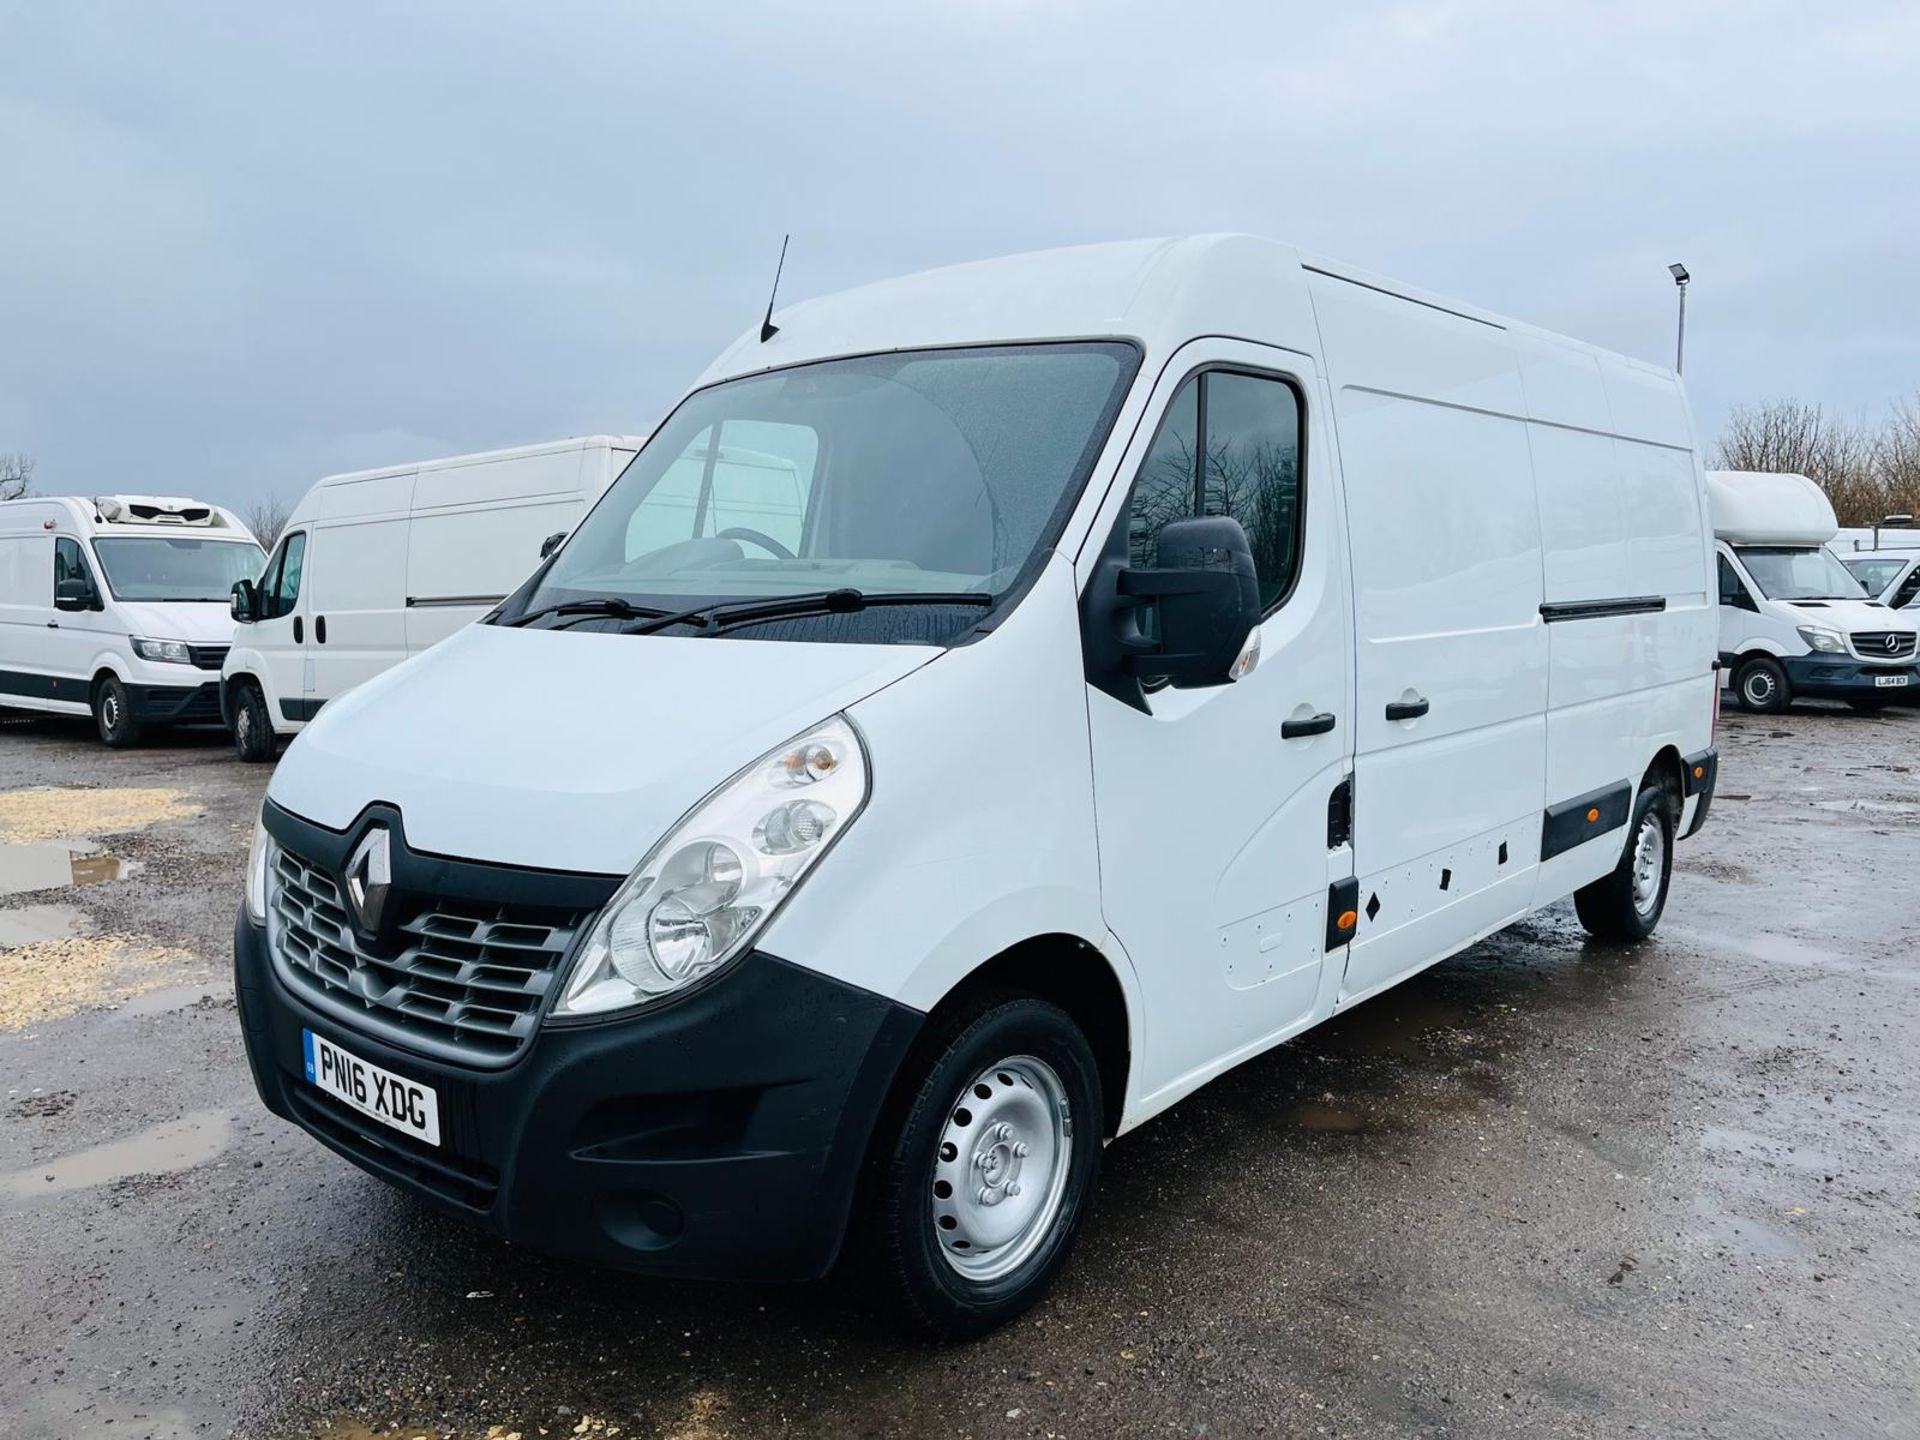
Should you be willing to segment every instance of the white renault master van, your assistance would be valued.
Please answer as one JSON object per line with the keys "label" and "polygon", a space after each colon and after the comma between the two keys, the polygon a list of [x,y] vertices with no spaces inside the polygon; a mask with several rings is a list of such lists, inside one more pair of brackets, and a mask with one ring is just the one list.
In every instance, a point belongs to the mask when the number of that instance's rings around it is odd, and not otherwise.
{"label": "white renault master van", "polygon": [[263,557],[258,543],[236,515],[216,505],[178,497],[124,496],[43,497],[0,503],[0,706],[93,716],[101,739],[113,747],[134,744],[148,725],[219,722],[218,678],[229,638],[228,593],[233,585],[257,574]]}
{"label": "white renault master van", "polygon": [[294,509],[258,584],[238,585],[231,604],[233,644],[221,676],[220,702],[243,760],[271,760],[279,737],[295,734],[325,703],[484,614],[518,584],[606,488],[643,443],[636,437],[594,436],[323,478]]}
{"label": "white renault master van", "polygon": [[1869,596],[1856,576],[1826,547],[1837,529],[1830,500],[1809,477],[1786,473],[1713,471],[1706,477],[1716,541],[1722,665],[1738,703],[1750,710],[1771,714],[1785,709],[1796,696],[1839,699],[1865,710],[1920,699],[1916,623]]}
{"label": "white renault master van", "polygon": [[[721,355],[556,555],[487,619],[329,706],[290,750],[269,785],[235,934],[238,990],[252,1069],[266,1106],[385,1180],[533,1247],[664,1274],[807,1278],[860,1262],[913,1326],[963,1336],[1018,1314],[1059,1268],[1088,1208],[1102,1149],[1222,1072],[1562,897],[1606,940],[1644,938],[1662,915],[1675,841],[1702,824],[1714,786],[1715,608],[1704,496],[1685,399],[1675,375],[1253,238],[1102,245],[940,270],[792,307]],[[804,502],[797,518],[778,510],[789,476]],[[732,446],[767,461],[726,469]]]}

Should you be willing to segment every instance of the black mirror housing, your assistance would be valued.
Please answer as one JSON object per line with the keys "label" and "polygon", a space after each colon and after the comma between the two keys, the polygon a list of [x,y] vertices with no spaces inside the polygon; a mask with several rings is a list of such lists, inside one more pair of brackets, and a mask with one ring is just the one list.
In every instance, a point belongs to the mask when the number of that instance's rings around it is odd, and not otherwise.
{"label": "black mirror housing", "polygon": [[237,623],[252,623],[256,617],[257,606],[254,582],[245,578],[233,584],[230,600],[230,614]]}
{"label": "black mirror housing", "polygon": [[97,600],[92,586],[83,578],[74,577],[58,581],[55,594],[55,609],[68,612],[84,611],[97,607]]}
{"label": "black mirror housing", "polygon": [[[1146,710],[1144,683],[1163,681],[1177,688],[1202,688],[1232,683],[1234,666],[1262,615],[1257,572],[1244,528],[1231,517],[1196,517],[1168,522],[1156,536],[1157,564],[1149,570],[1126,565],[1124,515],[1082,600],[1083,646],[1089,683],[1133,707]],[[1155,617],[1148,627],[1140,623],[1147,612]]]}

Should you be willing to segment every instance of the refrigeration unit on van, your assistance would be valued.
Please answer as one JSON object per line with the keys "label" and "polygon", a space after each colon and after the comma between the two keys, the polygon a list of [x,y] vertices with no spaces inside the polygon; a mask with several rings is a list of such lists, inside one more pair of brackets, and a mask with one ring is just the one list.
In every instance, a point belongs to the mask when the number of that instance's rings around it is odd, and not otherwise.
{"label": "refrigeration unit on van", "polygon": [[1833,505],[1810,478],[1790,473],[1711,471],[1706,479],[1715,538],[1722,670],[1735,701],[1746,709],[1766,713],[1782,711],[1797,697],[1838,699],[1865,710],[1920,700],[1920,670],[1916,670],[1916,620],[1869,596],[1859,577],[1827,547],[1837,530]]}
{"label": "refrigeration unit on van", "polygon": [[111,495],[90,497],[38,497],[0,503],[0,706],[93,717],[99,738],[112,747],[135,744],[149,727],[220,721],[218,677],[230,640],[229,591],[258,573],[263,555],[253,535],[234,513],[214,504],[179,497]]}
{"label": "refrigeration unit on van", "polygon": [[637,437],[594,436],[325,477],[295,507],[257,584],[240,585],[231,605],[233,647],[224,666],[220,699],[242,759],[270,760],[280,738],[295,734],[327,703],[485,614],[520,583],[618,474],[642,443]]}
{"label": "refrigeration unit on van", "polygon": [[1715,784],[1716,604],[1705,496],[1686,399],[1675,374],[1265,240],[1210,236],[1052,251],[922,274],[788,307],[719,356],[560,548],[485,619],[323,709],[269,784],[235,932],[245,1045],[265,1104],[359,1166],[449,1212],[545,1251],[660,1274],[805,1279],[854,1265],[906,1325],[971,1335],[1020,1313],[1060,1269],[1091,1205],[1102,1151],[1220,1074],[1542,907],[1571,897],[1587,930],[1609,943],[1648,936],[1666,906],[1674,845],[1704,822]]}

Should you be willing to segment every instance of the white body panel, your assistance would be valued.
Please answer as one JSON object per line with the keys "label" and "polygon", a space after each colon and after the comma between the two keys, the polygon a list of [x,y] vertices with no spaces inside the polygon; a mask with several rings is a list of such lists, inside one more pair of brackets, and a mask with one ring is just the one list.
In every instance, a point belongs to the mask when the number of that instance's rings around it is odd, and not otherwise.
{"label": "white body panel", "polygon": [[[0,705],[73,715],[88,714],[96,682],[110,674],[128,686],[167,693],[195,689],[217,679],[220,660],[232,628],[225,599],[194,601],[140,599],[118,592],[94,545],[99,541],[140,540],[245,547],[238,569],[253,570],[264,556],[240,518],[219,507],[172,497],[119,496],[115,497],[40,497],[0,503]],[[99,599],[98,608],[60,609],[54,603],[57,546],[72,546]],[[144,658],[133,648],[133,639],[182,642],[196,648],[210,667]],[[193,521],[152,517],[193,514]],[[159,561],[152,576],[165,576],[165,562]]]}
{"label": "white body panel", "polygon": [[517,587],[535,568],[545,536],[570,529],[619,473],[643,441],[636,437],[597,436],[324,478],[302,499],[287,523],[265,576],[271,582],[281,552],[294,536],[304,537],[304,575],[280,612],[236,626],[222,680],[260,686],[278,734],[294,734],[321,706],[471,623]]}
{"label": "white body panel", "polygon": [[[945,345],[1117,336],[1138,344],[1143,363],[1036,580],[996,628],[951,649],[472,628],[326,709],[281,763],[269,796],[297,814],[338,829],[376,800],[399,807],[410,843],[439,854],[622,875],[701,797],[782,740],[841,710],[863,734],[873,785],[866,807],[755,942],[785,959],[925,1011],[981,965],[1026,941],[1078,944],[1103,956],[1127,1001],[1129,1067],[1120,1126],[1135,1125],[1225,1068],[1613,869],[1626,832],[1617,828],[1541,863],[1543,812],[1601,786],[1632,787],[1711,747],[1715,618],[1705,500],[1683,393],[1674,375],[1258,241],[1235,237],[1104,246],[956,268],[781,309],[774,337],[743,336],[701,383],[837,356]],[[1153,691],[1134,709],[1086,683],[1078,606],[1168,400],[1201,363],[1288,377],[1303,398],[1304,529],[1296,582],[1261,626],[1262,659],[1249,676],[1215,689]],[[1329,885],[1359,881],[1356,942],[1327,948]],[[1330,844],[1330,797],[1350,771],[1357,781],[1352,844]],[[1282,724],[1325,711],[1337,719],[1326,734],[1282,741]],[[1420,718],[1389,721],[1387,704],[1428,701]]]}

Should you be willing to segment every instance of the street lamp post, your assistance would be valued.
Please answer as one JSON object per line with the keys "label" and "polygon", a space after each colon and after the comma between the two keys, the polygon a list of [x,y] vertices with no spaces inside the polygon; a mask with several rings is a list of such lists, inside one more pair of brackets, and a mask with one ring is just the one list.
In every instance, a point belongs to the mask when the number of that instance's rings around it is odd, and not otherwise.
{"label": "street lamp post", "polygon": [[1676,374],[1683,370],[1684,350],[1686,294],[1690,276],[1685,266],[1675,262],[1668,267],[1678,289],[1678,330],[1676,346]]}

